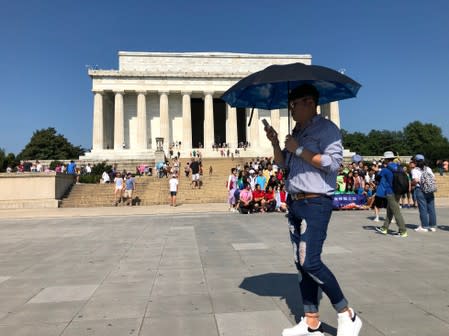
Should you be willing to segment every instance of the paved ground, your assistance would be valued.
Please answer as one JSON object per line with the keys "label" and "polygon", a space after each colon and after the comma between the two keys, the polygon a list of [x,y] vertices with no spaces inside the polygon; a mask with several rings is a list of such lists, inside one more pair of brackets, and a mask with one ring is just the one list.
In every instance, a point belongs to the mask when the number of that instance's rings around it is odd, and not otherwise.
{"label": "paved ground", "polygon": [[[130,208],[73,209],[0,211],[0,335],[14,336],[93,335],[111,336],[142,335],[246,336],[277,335],[300,316],[297,276],[293,265],[285,217],[279,214],[239,215],[227,213],[224,204],[197,206]],[[436,233],[417,233],[410,229],[409,238],[404,239],[376,234],[369,211],[334,212],[323,258],[337,276],[347,297],[363,319],[365,326],[361,335],[368,336],[390,335],[419,336],[449,335],[449,270],[448,266],[449,244],[449,207],[437,208],[439,228]],[[321,307],[327,335],[336,335],[336,317],[325,297]],[[416,225],[418,218],[417,210],[404,210],[406,222],[411,229]]]}

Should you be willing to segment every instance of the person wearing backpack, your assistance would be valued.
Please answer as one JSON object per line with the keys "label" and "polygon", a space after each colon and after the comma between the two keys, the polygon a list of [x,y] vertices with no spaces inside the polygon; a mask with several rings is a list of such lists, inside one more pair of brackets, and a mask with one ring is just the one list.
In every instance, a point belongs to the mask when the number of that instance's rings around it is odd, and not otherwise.
{"label": "person wearing backpack", "polygon": [[417,154],[415,157],[416,166],[412,171],[412,182],[415,186],[415,196],[417,200],[420,217],[420,225],[414,230],[420,232],[429,232],[427,231],[435,232],[437,224],[436,222],[435,199],[436,183],[434,174],[430,168],[425,163],[425,157],[421,154]]}
{"label": "person wearing backpack", "polygon": [[387,200],[387,214],[383,226],[375,228],[378,232],[385,235],[388,233],[388,228],[394,216],[399,230],[394,236],[406,238],[408,235],[404,220],[399,206],[399,202],[401,195],[401,191],[394,191],[393,181],[394,183],[394,175],[401,168],[394,162],[395,156],[392,151],[386,151],[383,156],[384,160],[387,164],[387,168],[382,168],[379,173],[380,181],[377,190],[376,195],[380,197],[385,197]]}

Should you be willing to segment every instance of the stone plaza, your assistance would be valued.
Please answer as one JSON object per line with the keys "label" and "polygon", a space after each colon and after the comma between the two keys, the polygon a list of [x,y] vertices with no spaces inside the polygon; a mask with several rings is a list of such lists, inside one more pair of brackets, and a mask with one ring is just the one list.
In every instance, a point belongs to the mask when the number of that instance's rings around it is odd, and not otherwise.
{"label": "stone plaza", "polygon": [[[225,204],[208,204],[206,213],[203,205],[193,204],[172,208],[165,206],[123,208],[2,210],[0,220],[0,335],[15,336],[78,336],[82,335],[119,336],[129,335],[214,336],[222,335],[245,336],[280,335],[283,328],[295,323],[301,315],[297,273],[293,264],[286,220],[282,214],[239,215],[227,213]],[[410,236],[405,239],[376,234],[370,211],[334,212],[323,254],[324,260],[335,273],[347,297],[364,321],[363,336],[420,336],[449,335],[449,269],[447,265],[449,250],[449,206],[437,208],[439,228],[436,233],[418,233],[412,230],[419,221],[417,209],[403,210]],[[336,335],[336,317],[327,298],[323,298],[321,309],[326,335]]]}

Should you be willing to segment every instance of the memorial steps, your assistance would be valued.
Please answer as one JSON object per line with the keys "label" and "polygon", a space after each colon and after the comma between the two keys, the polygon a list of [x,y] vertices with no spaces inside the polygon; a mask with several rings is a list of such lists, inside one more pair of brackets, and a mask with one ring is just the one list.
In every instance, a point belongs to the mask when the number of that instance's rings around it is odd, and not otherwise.
{"label": "memorial steps", "polygon": [[[236,158],[232,160],[229,158],[207,158],[203,160],[203,168],[202,185],[201,189],[191,189],[191,177],[186,178],[183,169],[187,159],[181,159],[181,167],[178,190],[177,203],[179,205],[186,203],[227,203],[227,197],[226,182],[232,168],[239,164],[243,167],[244,163],[252,160],[252,158]],[[61,202],[61,207],[103,207],[114,206],[114,184],[75,184],[69,193]],[[169,204],[169,193],[168,178],[158,178],[154,176],[136,176],[136,191],[133,198],[137,201],[137,205],[146,206],[144,205]],[[209,175],[209,168],[212,164],[213,170],[212,175]]]}

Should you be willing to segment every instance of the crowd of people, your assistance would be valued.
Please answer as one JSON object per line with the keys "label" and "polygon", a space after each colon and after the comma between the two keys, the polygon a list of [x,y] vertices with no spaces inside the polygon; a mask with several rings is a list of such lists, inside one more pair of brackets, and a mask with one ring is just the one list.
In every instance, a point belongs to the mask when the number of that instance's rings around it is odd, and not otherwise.
{"label": "crowd of people", "polygon": [[258,158],[248,163],[248,162],[242,167],[239,165],[231,169],[231,173],[228,178],[226,185],[228,192],[229,211],[238,212],[245,214],[249,214],[259,212],[287,212],[284,174],[283,170],[279,168],[271,158]]}
{"label": "crowd of people", "polygon": [[[377,231],[385,232],[391,223],[397,223],[400,233],[406,235],[405,225],[399,209],[418,208],[420,212],[421,223],[416,230],[420,232],[435,231],[436,222],[434,207],[433,194],[423,193],[420,186],[421,176],[424,171],[433,176],[433,171],[424,163],[424,157],[420,154],[410,158],[409,163],[403,163],[392,151],[386,151],[381,160],[353,162],[340,165],[334,195],[345,194],[354,194],[363,196],[363,209],[372,209],[374,213],[373,221],[380,222],[380,209],[386,209],[385,224]],[[288,212],[286,199],[288,195],[285,186],[284,170],[279,168],[272,158],[257,158],[244,164],[243,167],[239,164],[232,168],[226,183],[228,194],[229,211],[244,214],[272,212]],[[393,186],[396,172],[402,172],[406,178],[406,186],[399,192]]]}
{"label": "crowd of people", "polygon": [[92,167],[90,163],[85,164],[77,166],[74,159],[67,163],[57,162],[52,169],[51,165],[46,165],[37,160],[33,162],[29,160],[22,160],[14,167],[10,165],[6,169],[6,173],[14,173],[12,172],[21,173],[25,173],[29,172],[34,173],[51,173],[49,172],[64,173],[78,175],[90,174],[92,171]]}
{"label": "crowd of people", "polygon": [[[257,158],[252,161],[245,163],[243,167],[237,165],[232,169],[227,181],[228,198],[229,210],[233,212],[247,213],[281,211],[287,211],[285,200],[287,194],[285,190],[284,171],[278,167],[272,158]],[[380,160],[369,161],[351,162],[341,165],[337,177],[337,182],[334,194],[354,194],[363,196],[364,209],[373,209],[375,213],[374,221],[379,222],[379,210],[387,207],[386,197],[379,195],[378,188],[381,178],[381,171],[388,168],[388,159],[392,159],[393,171],[403,171],[407,178],[408,186],[404,192],[397,196],[399,208],[418,208],[416,193],[416,182],[413,182],[413,171],[416,167],[416,160],[413,156],[408,163],[402,163],[392,152],[388,152],[388,157],[384,157]],[[247,192],[251,190],[251,195]]]}
{"label": "crowd of people", "polygon": [[[73,175],[76,183],[79,183],[79,179],[81,175],[89,175],[92,171],[92,167],[90,163],[85,164],[78,166],[73,159],[67,163],[57,162],[49,165],[44,164],[37,160],[33,162],[29,160],[22,160],[14,167],[9,165],[6,169],[6,173],[14,173],[12,172],[21,173],[57,173]],[[52,168],[52,164],[55,166]]]}
{"label": "crowd of people", "polygon": [[[436,183],[433,171],[426,164],[423,155],[418,154],[410,158],[409,163],[402,163],[398,157],[391,151],[386,151],[381,161],[363,162],[353,162],[346,167],[341,167],[337,179],[337,193],[364,195],[367,208],[374,209],[374,222],[380,222],[379,211],[383,208],[387,209],[384,224],[378,231],[386,234],[390,223],[396,222],[399,227],[399,232],[406,236],[405,226],[400,209],[411,208],[418,208],[422,224],[416,228],[416,231],[422,232],[435,231],[436,223],[434,205],[434,194],[436,186],[425,192],[422,184],[427,183],[421,181],[424,172],[432,180],[431,185]],[[430,214],[429,220],[425,221],[424,213]],[[401,181],[400,175],[404,176]]]}

